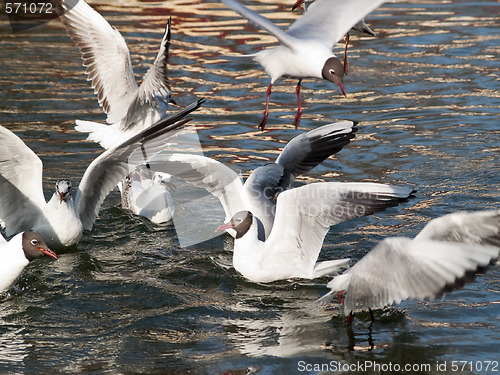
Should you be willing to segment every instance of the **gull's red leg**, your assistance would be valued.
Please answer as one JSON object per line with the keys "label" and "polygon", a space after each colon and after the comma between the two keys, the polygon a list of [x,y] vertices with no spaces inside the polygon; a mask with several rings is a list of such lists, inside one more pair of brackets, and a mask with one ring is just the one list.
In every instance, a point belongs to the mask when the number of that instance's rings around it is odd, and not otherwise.
{"label": "gull's red leg", "polygon": [[260,122],[258,126],[263,132],[264,129],[267,121],[269,110],[269,104],[270,96],[273,84],[271,83],[268,88],[267,90],[266,99],[266,104],[264,113],[263,117]]}
{"label": "gull's red leg", "polygon": [[302,79],[299,79],[299,80],[296,87],[296,91],[298,107],[297,113],[296,113],[294,121],[295,129],[297,129],[299,125],[301,117],[302,111],[302,109],[300,97],[300,91],[301,83]]}
{"label": "gull's red leg", "polygon": [[345,319],[345,323],[348,325],[352,325],[352,323],[354,319],[354,315],[351,311],[348,316]]}
{"label": "gull's red leg", "polygon": [[344,302],[343,294],[346,292],[343,290],[339,292],[338,291],[337,297],[342,305],[343,303],[344,305],[345,300]]}
{"label": "gull's red leg", "polygon": [[347,75],[348,73],[347,53],[347,52],[349,40],[349,33],[346,33],[345,40],[345,48],[343,61],[344,69],[344,75]]}
{"label": "gull's red leg", "polygon": [[[347,325],[351,325],[354,319],[354,315],[351,311],[345,319],[345,322]],[[345,292],[345,290],[341,290],[343,291],[338,292],[337,297],[342,305],[343,303],[344,305],[345,301],[343,296]]]}

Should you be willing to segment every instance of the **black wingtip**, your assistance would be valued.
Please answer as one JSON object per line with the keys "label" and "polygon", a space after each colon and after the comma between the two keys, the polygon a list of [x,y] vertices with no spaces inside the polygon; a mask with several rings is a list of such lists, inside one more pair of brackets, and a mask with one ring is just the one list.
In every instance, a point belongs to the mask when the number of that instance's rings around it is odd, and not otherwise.
{"label": "black wingtip", "polygon": [[192,119],[193,118],[186,118],[187,115],[199,108],[202,104],[206,102],[206,98],[200,98],[174,114],[164,119],[160,120],[146,129],[137,134],[115,148],[120,148],[139,141],[146,142],[149,140],[167,132],[177,129]]}

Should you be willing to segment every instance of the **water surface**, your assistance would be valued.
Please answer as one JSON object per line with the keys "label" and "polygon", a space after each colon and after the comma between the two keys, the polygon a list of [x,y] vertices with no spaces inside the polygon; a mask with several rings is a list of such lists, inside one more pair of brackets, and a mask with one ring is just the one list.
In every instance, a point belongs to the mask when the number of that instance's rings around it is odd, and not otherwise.
{"label": "water surface", "polygon": [[[254,168],[275,159],[281,146],[299,133],[336,120],[349,119],[360,121],[358,135],[350,145],[299,181],[372,181],[409,185],[419,190],[415,199],[387,211],[336,226],[327,235],[321,258],[344,257],[360,258],[383,237],[394,235],[414,236],[430,219],[455,211],[498,208],[500,98],[498,68],[500,53],[500,5],[492,1],[450,1],[400,2],[387,4],[366,18],[378,37],[352,36],[349,51],[349,74],[345,79],[348,96],[344,98],[334,84],[304,79],[302,94],[304,112],[299,132],[292,125],[296,108],[294,80],[282,79],[275,84],[266,132],[256,130],[264,108],[268,78],[258,66],[247,60],[225,62],[223,55],[252,53],[275,42],[216,1],[91,1],[92,5],[123,34],[129,45],[138,80],[144,74],[155,55],[167,18],[172,15],[173,40],[169,62],[170,80],[176,101],[183,106],[202,96],[209,100],[194,116],[204,153],[247,175]],[[493,267],[466,287],[434,302],[410,302],[378,312],[371,327],[368,314],[359,314],[351,329],[346,327],[336,304],[326,309],[313,304],[325,292],[328,279],[257,285],[246,281],[230,267],[232,238],[224,236],[182,249],[173,226],[157,227],[120,209],[119,193],[109,195],[94,227],[77,246],[62,252],[57,263],[45,258],[32,263],[9,292],[0,297],[0,373],[86,373],[90,374],[229,373],[243,374],[320,373],[305,364],[357,364],[366,361],[379,364],[429,364],[433,367],[412,373],[438,373],[437,365],[445,363],[450,374],[452,361],[497,361],[500,336],[500,267]],[[58,20],[24,32],[13,34],[4,15],[0,19],[0,124],[16,132],[44,161],[44,189],[48,198],[56,180],[64,176],[79,182],[86,166],[103,151],[73,129],[75,118],[100,121],[105,119],[84,76],[78,51]],[[290,12],[291,2],[246,1],[283,28],[300,15]],[[343,48],[340,43],[335,50],[341,56]]]}

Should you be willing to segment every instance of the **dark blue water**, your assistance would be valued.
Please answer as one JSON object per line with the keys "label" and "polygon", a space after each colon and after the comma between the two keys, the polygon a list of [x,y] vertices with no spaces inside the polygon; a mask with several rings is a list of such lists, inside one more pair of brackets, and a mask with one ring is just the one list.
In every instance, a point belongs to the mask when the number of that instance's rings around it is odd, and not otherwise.
{"label": "dark blue water", "polygon": [[[462,289],[433,302],[408,302],[376,312],[372,327],[368,314],[359,314],[351,329],[346,327],[336,305],[324,309],[313,302],[325,292],[328,279],[257,285],[246,281],[230,267],[232,238],[223,236],[186,248],[180,247],[174,226],[157,227],[120,209],[119,193],[109,195],[94,227],[77,246],[62,252],[58,262],[43,258],[29,265],[14,287],[0,297],[0,373],[172,374],[258,374],[348,372],[361,364],[353,373],[396,373],[406,365],[415,365],[405,373],[498,373],[500,367],[486,369],[487,361],[499,361],[500,323],[500,266],[495,266]],[[499,208],[500,95],[499,86],[500,7],[498,1],[389,3],[366,18],[378,38],[351,37],[349,74],[345,79],[347,99],[330,83],[305,79],[302,92],[304,111],[300,132],[340,119],[360,121],[358,135],[351,144],[300,181],[372,181],[410,185],[418,190],[416,198],[393,209],[333,227],[326,238],[321,258],[344,257],[360,258],[383,237],[394,235],[414,236],[430,219],[455,211]],[[267,131],[256,131],[263,110],[268,79],[258,66],[246,61],[224,62],[221,54],[252,53],[274,42],[217,2],[130,1],[91,1],[92,5],[120,30],[129,44],[138,79],[145,72],[157,49],[167,17],[172,16],[173,42],[169,63],[172,88],[177,102],[184,106],[199,96],[209,99],[192,121],[197,127],[204,153],[246,173],[274,158],[286,142],[298,134],[292,124],[295,113],[295,81],[282,79],[274,86]],[[16,132],[43,160],[45,195],[51,194],[54,181],[65,176],[78,182],[88,164],[103,151],[73,129],[75,118],[104,121],[104,117],[85,78],[77,50],[57,20],[22,33],[13,34],[4,15],[0,19],[0,124]],[[292,2],[248,2],[283,27],[299,16],[289,12]],[[208,214],[206,221],[215,227],[220,223]]]}

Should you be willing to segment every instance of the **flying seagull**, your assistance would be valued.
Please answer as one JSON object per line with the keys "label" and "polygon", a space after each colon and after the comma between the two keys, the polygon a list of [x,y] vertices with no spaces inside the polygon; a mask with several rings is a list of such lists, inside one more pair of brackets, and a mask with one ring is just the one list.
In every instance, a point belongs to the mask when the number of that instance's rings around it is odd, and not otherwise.
{"label": "flying seagull", "polygon": [[334,45],[361,19],[382,4],[386,0],[352,0],[348,1],[334,0],[317,0],[315,5],[292,24],[285,33],[266,18],[235,0],[220,0],[230,8],[275,37],[280,45],[247,56],[252,58],[262,66],[271,79],[266,96],[266,107],[259,127],[263,130],[267,121],[269,110],[269,99],[274,81],[285,76],[299,79],[296,89],[298,109],[294,122],[296,129],[299,124],[302,111],[300,100],[300,85],[303,78],[317,78],[327,80],[337,84],[345,96],[345,90],[343,82],[344,70],[342,63],[332,52]]}
{"label": "flying seagull", "polygon": [[453,213],[430,221],[414,239],[399,237],[386,238],[352,267],[340,275],[333,278],[326,286],[332,290],[318,301],[325,303],[332,300],[337,294],[342,302],[347,323],[351,323],[356,311],[381,308],[406,299],[431,300],[442,295],[446,291],[463,284],[469,274],[473,274],[479,268],[488,266],[492,260],[498,258],[500,251],[500,210],[490,210],[486,211]]}

